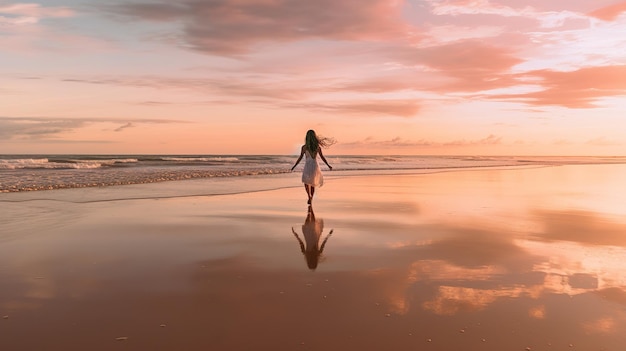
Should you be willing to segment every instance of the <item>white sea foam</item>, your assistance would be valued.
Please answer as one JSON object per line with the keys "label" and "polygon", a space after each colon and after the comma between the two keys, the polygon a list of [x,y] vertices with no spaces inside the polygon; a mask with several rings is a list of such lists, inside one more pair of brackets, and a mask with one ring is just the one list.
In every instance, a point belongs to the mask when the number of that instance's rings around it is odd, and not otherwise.
{"label": "white sea foam", "polygon": [[80,169],[88,169],[99,168],[103,166],[113,166],[117,164],[122,164],[137,163],[138,159],[127,158],[129,159],[108,159],[90,160],[70,159],[71,163],[67,163],[67,168]]}
{"label": "white sea foam", "polygon": [[89,169],[100,168],[104,162],[100,161],[87,161],[65,162],[51,162],[47,159],[11,159],[7,160],[0,160],[0,169],[10,169],[14,170],[19,169]]}
{"label": "white sea foam", "polygon": [[240,160],[236,157],[163,157],[160,159],[164,161],[185,162],[216,162],[214,161],[221,162],[231,162]]}
{"label": "white sea foam", "polygon": [[0,169],[13,169],[34,168],[45,168],[48,163],[48,159],[5,159],[0,161]]}
{"label": "white sea foam", "polygon": [[129,158],[125,159],[114,159],[109,161],[113,161],[113,163],[135,163],[139,161],[138,159],[134,158]]}
{"label": "white sea foam", "polygon": [[137,163],[138,159],[134,158],[120,159],[101,159],[97,160],[69,159],[52,161],[48,158],[27,158],[19,159],[0,159],[0,169],[12,170],[21,169],[93,169],[100,168],[103,166],[112,166],[116,164],[122,164]]}
{"label": "white sea foam", "polygon": [[[82,169],[94,169],[101,168],[105,162],[101,161],[78,161],[80,162],[72,163],[58,163],[54,164],[54,168],[61,168]],[[113,164],[115,162],[113,162],[109,164]]]}

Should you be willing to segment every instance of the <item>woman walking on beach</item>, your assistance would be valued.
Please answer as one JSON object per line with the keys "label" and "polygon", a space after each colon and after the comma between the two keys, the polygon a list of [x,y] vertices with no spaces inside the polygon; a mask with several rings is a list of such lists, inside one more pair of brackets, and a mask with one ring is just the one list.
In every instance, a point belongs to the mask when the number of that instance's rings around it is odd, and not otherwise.
{"label": "woman walking on beach", "polygon": [[302,179],[308,198],[308,204],[311,204],[315,193],[315,188],[323,185],[323,177],[317,159],[318,154],[331,171],[333,167],[329,165],[322,152],[322,147],[327,147],[333,144],[334,140],[326,138],[321,138],[317,136],[314,130],[308,130],[305,139],[305,143],[301,148],[301,153],[291,170],[293,171],[305,155],[306,159],[302,175]]}

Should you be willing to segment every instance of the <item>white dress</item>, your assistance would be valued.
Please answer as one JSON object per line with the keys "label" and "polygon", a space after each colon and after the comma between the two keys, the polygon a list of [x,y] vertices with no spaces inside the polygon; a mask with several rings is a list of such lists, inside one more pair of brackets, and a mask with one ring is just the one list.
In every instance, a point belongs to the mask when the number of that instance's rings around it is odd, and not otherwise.
{"label": "white dress", "polygon": [[317,157],[312,157],[309,150],[305,150],[305,163],[302,175],[302,183],[310,185],[316,187],[321,187],[323,184],[323,178],[320,167],[317,161]]}
{"label": "white dress", "polygon": [[313,252],[319,254],[319,241],[323,231],[324,227],[324,221],[321,219],[316,219],[313,221],[309,221],[308,219],[302,226],[302,231],[305,239],[306,245],[305,252]]}

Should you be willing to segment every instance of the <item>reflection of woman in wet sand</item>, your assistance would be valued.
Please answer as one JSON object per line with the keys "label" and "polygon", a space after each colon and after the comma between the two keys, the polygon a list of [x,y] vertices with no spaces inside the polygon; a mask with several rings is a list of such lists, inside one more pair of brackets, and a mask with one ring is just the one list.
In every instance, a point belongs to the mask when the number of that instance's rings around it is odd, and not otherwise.
{"label": "reflection of woman in wet sand", "polygon": [[316,270],[319,259],[321,256],[327,241],[333,232],[332,228],[320,246],[318,246],[324,227],[323,219],[316,219],[312,207],[309,205],[307,216],[305,222],[302,226],[302,231],[305,242],[302,241],[292,226],[292,231],[299,243],[302,252],[306,259],[308,267],[312,270]]}

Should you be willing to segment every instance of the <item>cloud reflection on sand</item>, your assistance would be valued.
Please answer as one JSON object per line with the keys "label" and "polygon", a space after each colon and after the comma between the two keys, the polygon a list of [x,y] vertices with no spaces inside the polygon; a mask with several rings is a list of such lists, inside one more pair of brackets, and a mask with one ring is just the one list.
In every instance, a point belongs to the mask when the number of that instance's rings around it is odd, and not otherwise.
{"label": "cloud reflection on sand", "polygon": [[[342,222],[342,236],[335,241],[335,255],[342,255],[342,251],[358,249],[370,258],[361,260],[361,267],[368,267],[364,275],[385,298],[385,307],[389,313],[406,318],[445,318],[450,323],[466,320],[501,321],[495,328],[513,328],[525,335],[535,334],[537,338],[568,339],[568,335],[577,335],[577,346],[595,344],[590,335],[612,336],[605,345],[622,345],[625,340],[617,332],[626,328],[626,228],[622,207],[615,205],[625,198],[620,179],[626,170],[623,166],[610,167],[562,167],[516,171],[490,171],[429,175],[417,178],[399,177],[394,179],[395,192],[389,192],[388,184],[372,179],[353,181],[366,191],[352,195],[356,208],[368,208],[375,204],[389,203],[408,204],[412,201],[419,210],[411,215],[396,211],[398,206],[377,206],[379,213],[370,212],[361,219],[348,213],[335,220]],[[351,246],[343,241],[352,240]]]}
{"label": "cloud reflection on sand", "polygon": [[[527,297],[533,299],[541,299],[552,294],[572,296],[614,289],[626,294],[626,248],[621,246],[590,244],[585,241],[616,242],[616,230],[623,224],[598,220],[597,223],[605,223],[606,232],[596,226],[597,231],[584,237],[591,236],[595,240],[571,241],[556,241],[550,238],[555,235],[549,229],[542,233],[535,233],[531,239],[522,239],[504,235],[498,238],[496,233],[457,229],[457,236],[420,244],[410,243],[393,245],[385,256],[404,257],[423,257],[415,261],[404,263],[410,268],[404,268],[406,283],[401,285],[394,283],[397,289],[402,286],[408,291],[418,282],[426,282],[437,286],[435,295],[418,305],[424,309],[442,315],[452,315],[459,312],[483,309],[500,299]],[[398,296],[412,297],[396,291],[390,299],[392,305],[403,306],[395,312],[406,313],[407,302],[398,302]],[[554,213],[550,213],[543,219],[550,222]],[[541,314],[536,311],[530,314],[536,316]],[[400,252],[413,252],[407,256]],[[587,218],[584,222],[595,220]]]}
{"label": "cloud reflection on sand", "polygon": [[[302,207],[301,188],[225,196],[96,203],[79,208],[86,213],[61,227],[52,227],[43,235],[21,237],[3,243],[0,270],[0,315],[11,315],[8,326],[38,334],[41,338],[24,340],[16,332],[8,335],[9,345],[26,345],[38,350],[44,345],[80,341],[79,347],[95,340],[114,340],[120,330],[144,347],[160,337],[173,344],[180,340],[194,340],[187,350],[264,348],[271,349],[313,348],[329,350],[422,350],[430,345],[437,350],[502,350],[545,349],[550,342],[555,350],[570,349],[569,344],[580,350],[621,350],[626,340],[626,277],[626,245],[623,236],[626,221],[619,214],[621,208],[607,210],[604,194],[611,193],[614,199],[624,196],[621,184],[626,167],[611,166],[612,173],[597,173],[606,182],[589,182],[601,167],[578,166],[565,169],[486,170],[446,174],[341,178],[330,178],[316,201],[315,219]],[[325,252],[326,259],[312,272],[303,261],[303,223],[311,225],[311,247],[321,253],[325,235],[336,229]],[[19,318],[27,322],[9,325]],[[301,239],[296,242],[292,228]],[[45,205],[40,201],[26,206]]]}

